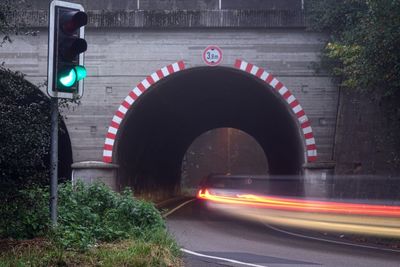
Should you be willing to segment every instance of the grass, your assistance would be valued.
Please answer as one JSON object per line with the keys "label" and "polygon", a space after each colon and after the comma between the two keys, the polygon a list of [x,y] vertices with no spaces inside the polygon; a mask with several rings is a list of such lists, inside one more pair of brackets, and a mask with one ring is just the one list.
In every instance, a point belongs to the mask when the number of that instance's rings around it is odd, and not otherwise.
{"label": "grass", "polygon": [[121,241],[109,243],[101,243],[85,251],[67,250],[57,246],[47,239],[42,238],[38,238],[30,240],[16,241],[3,240],[0,249],[0,267],[29,266],[112,266],[182,266],[182,262],[178,248],[174,244],[169,241],[169,237],[162,236],[158,234],[159,239],[146,240],[138,239],[129,239]]}

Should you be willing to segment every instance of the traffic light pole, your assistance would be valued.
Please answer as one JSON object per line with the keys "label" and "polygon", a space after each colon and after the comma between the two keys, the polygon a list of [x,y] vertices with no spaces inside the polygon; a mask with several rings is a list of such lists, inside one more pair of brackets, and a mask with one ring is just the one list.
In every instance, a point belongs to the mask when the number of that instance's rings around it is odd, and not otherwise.
{"label": "traffic light pole", "polygon": [[51,152],[50,150],[51,156],[51,171],[50,194],[50,215],[53,226],[57,225],[57,214],[58,184],[58,119],[59,115],[58,104],[58,98],[52,97],[51,98]]}
{"label": "traffic light pole", "polygon": [[74,99],[82,97],[83,93],[83,80],[86,76],[86,70],[83,65],[84,59],[83,54],[87,48],[87,44],[84,38],[84,26],[87,25],[88,17],[82,5],[64,1],[54,0],[50,2],[49,10],[48,69],[48,82],[47,91],[51,101],[51,146],[50,150],[51,160],[50,201],[50,215],[53,226],[57,224],[58,174],[58,119],[59,115],[58,104],[58,98]]}

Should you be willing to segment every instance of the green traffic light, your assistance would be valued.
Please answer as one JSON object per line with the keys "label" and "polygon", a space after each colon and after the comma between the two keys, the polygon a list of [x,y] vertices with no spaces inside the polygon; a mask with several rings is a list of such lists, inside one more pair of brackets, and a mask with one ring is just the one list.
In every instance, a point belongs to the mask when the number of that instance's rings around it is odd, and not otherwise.
{"label": "green traffic light", "polygon": [[68,70],[70,71],[66,71],[66,75],[60,77],[59,80],[60,84],[66,87],[70,87],[74,85],[77,80],[77,75],[75,70],[73,69]]}
{"label": "green traffic light", "polygon": [[79,81],[83,79],[87,76],[87,72],[84,66],[79,65],[75,67],[75,70],[77,74],[77,81]]}
{"label": "green traffic light", "polygon": [[85,78],[87,75],[87,73],[85,67],[78,65],[71,69],[67,70],[63,73],[66,73],[60,77],[59,76],[59,81],[62,86],[67,87],[72,87],[76,82],[81,80]]}

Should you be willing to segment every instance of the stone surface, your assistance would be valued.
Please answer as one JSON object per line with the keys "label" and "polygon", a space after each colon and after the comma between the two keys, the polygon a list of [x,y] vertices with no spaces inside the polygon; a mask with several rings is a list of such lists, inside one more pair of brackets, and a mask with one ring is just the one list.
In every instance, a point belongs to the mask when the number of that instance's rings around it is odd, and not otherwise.
{"label": "stone surface", "polygon": [[118,165],[114,164],[105,163],[97,161],[86,161],[84,162],[77,162],[72,165],[72,182],[75,183],[78,181],[81,181],[85,183],[90,183],[99,182],[103,183],[115,191],[120,191],[120,186],[117,179],[117,175]]}
{"label": "stone surface", "polygon": [[[258,10],[157,10],[136,10],[132,11],[120,10],[113,11],[97,10],[87,11],[88,15],[88,23],[87,28],[158,28],[213,28],[217,27],[222,28],[280,28],[284,27],[299,28],[304,28],[306,24],[304,11],[300,10],[263,10]],[[18,14],[10,14],[11,21],[15,17],[23,20],[32,27],[47,27],[48,23],[48,12],[45,10],[28,10],[24,11],[19,11]]]}
{"label": "stone surface", "polygon": [[[82,4],[87,10],[134,10],[138,9],[145,10],[212,10],[219,9],[220,2],[222,9],[296,9],[300,9],[304,0],[70,0],[70,2],[74,2]],[[44,0],[25,0],[25,5],[29,8],[47,10],[50,1]]]}
{"label": "stone surface", "polygon": [[[144,78],[160,68],[182,59],[188,68],[204,66],[201,56],[205,47],[211,44],[220,46],[224,54],[222,66],[233,67],[236,58],[243,59],[269,71],[288,87],[300,102],[310,119],[315,136],[320,160],[330,160],[332,156],[338,94],[337,89],[328,76],[321,74],[316,75],[311,65],[319,60],[319,53],[326,39],[324,35],[295,29],[236,29],[152,30],[113,28],[89,28],[86,32],[86,39],[89,45],[85,57],[88,76],[85,80],[85,92],[80,105],[64,112],[67,118],[66,123],[71,139],[74,162],[93,160],[101,160],[105,136],[112,117],[120,104],[134,86]],[[26,78],[36,84],[46,81],[47,57],[47,35],[45,29],[41,29],[37,36],[17,36],[12,44],[5,44],[1,49],[1,57],[9,68],[28,74]]]}

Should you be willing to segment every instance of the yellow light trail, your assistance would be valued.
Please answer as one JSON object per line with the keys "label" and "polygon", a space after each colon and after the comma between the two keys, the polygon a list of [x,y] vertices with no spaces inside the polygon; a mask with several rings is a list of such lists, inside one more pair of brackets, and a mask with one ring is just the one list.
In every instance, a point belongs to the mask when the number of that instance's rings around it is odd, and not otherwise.
{"label": "yellow light trail", "polygon": [[375,205],[367,204],[305,200],[299,199],[254,195],[250,194],[224,195],[220,193],[217,196],[206,189],[199,191],[197,198],[209,201],[210,207],[219,211],[242,218],[260,221],[265,223],[332,232],[349,233],[380,236],[396,238],[400,238],[400,206],[395,206]]}

